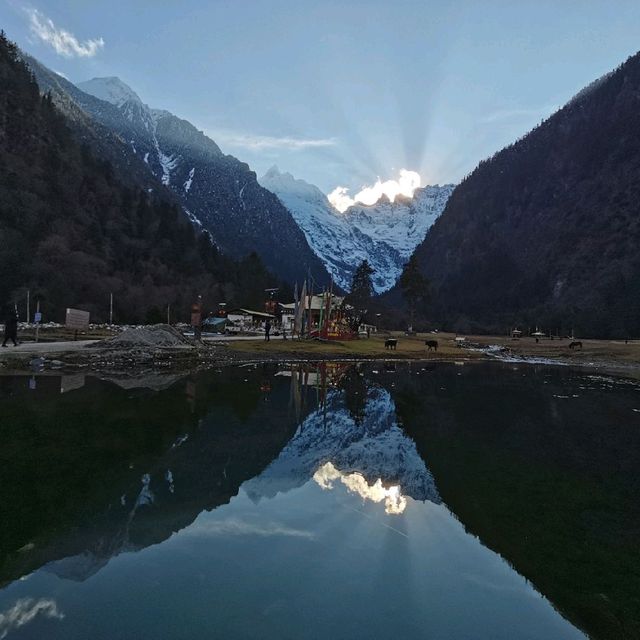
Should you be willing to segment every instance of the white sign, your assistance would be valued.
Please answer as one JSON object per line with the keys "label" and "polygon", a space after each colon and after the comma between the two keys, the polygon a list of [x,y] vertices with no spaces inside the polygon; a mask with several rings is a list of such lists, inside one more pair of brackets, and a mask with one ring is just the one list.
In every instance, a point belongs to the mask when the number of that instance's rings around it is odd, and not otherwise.
{"label": "white sign", "polygon": [[67,308],[66,313],[65,326],[68,328],[77,330],[82,329],[87,329],[89,324],[89,319],[90,315],[89,312],[75,309]]}
{"label": "white sign", "polygon": [[34,315],[34,323],[38,323],[42,321],[42,313],[40,312],[36,312]]}

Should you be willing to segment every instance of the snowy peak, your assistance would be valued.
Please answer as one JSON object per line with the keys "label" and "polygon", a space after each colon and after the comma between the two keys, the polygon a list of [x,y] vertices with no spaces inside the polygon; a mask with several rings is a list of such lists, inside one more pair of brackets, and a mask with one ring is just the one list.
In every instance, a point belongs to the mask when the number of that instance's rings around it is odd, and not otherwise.
{"label": "snowy peak", "polygon": [[125,83],[117,77],[97,77],[90,80],[78,83],[77,86],[86,93],[120,107],[128,102],[143,104],[138,95]]}
{"label": "snowy peak", "polygon": [[311,202],[314,201],[321,202],[329,207],[333,209],[325,195],[321,192],[319,188],[303,180],[295,178],[291,173],[279,171],[278,167],[274,164],[259,181],[262,186],[277,195],[306,199]]}
{"label": "snowy peak", "polygon": [[416,189],[412,198],[398,195],[393,202],[384,194],[374,205],[354,204],[341,214],[317,187],[280,170],[274,165],[259,181],[262,186],[276,194],[298,223],[315,253],[320,257],[338,285],[346,290],[350,288],[354,270],[362,260],[368,260],[374,269],[373,282],[375,291],[380,293],[389,289],[394,285],[401,273],[404,265],[417,245],[424,239],[428,230],[443,210],[455,185],[434,185]]}
{"label": "snowy peak", "polygon": [[[366,403],[362,423],[357,423],[347,408],[345,391],[333,390],[327,396],[326,405],[309,415],[277,458],[258,476],[244,483],[242,488],[255,503],[299,487],[312,479],[324,489],[331,489],[336,479],[362,497],[377,502],[390,496],[385,495],[385,488],[397,487],[399,499],[405,496],[422,501],[428,500],[437,504],[441,502],[433,477],[418,453],[414,441],[409,438],[397,423],[394,403],[389,393],[379,386],[367,389]],[[331,429],[326,427],[327,414],[330,418]],[[398,513],[402,510],[387,509],[387,513]]]}

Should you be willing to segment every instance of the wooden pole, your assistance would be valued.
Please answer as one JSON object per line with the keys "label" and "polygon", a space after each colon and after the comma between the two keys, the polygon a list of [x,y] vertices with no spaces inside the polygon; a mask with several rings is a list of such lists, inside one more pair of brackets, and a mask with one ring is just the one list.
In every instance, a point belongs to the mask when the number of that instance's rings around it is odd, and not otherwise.
{"label": "wooden pole", "polygon": [[109,324],[113,326],[113,293],[110,293],[110,303],[109,320]]}
{"label": "wooden pole", "polygon": [[[36,323],[35,336],[35,342],[37,343],[39,340],[39,327],[40,323],[39,319]],[[38,299],[36,309],[36,314],[39,318],[40,308],[40,302]]]}

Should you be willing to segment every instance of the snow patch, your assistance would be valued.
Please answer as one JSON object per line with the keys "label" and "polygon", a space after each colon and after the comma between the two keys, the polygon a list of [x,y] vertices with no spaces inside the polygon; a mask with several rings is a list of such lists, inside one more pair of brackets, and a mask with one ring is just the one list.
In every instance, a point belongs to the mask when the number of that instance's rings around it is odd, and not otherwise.
{"label": "snow patch", "polygon": [[195,167],[190,170],[190,171],[187,179],[184,184],[184,189],[185,193],[188,193],[191,187],[195,171]]}

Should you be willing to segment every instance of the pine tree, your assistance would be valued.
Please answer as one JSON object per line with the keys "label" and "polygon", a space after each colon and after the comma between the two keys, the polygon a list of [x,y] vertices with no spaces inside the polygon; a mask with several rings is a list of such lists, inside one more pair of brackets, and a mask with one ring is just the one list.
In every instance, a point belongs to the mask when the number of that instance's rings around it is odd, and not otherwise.
{"label": "pine tree", "polygon": [[375,272],[366,259],[359,266],[354,273],[352,281],[351,291],[348,297],[348,302],[359,312],[364,310],[369,304],[373,295],[373,291],[372,274]]}
{"label": "pine tree", "polygon": [[422,275],[415,255],[412,255],[405,267],[399,280],[399,284],[406,302],[409,306],[410,314],[410,322],[413,326],[415,312],[417,307],[425,302],[429,297],[429,282],[427,278]]}

